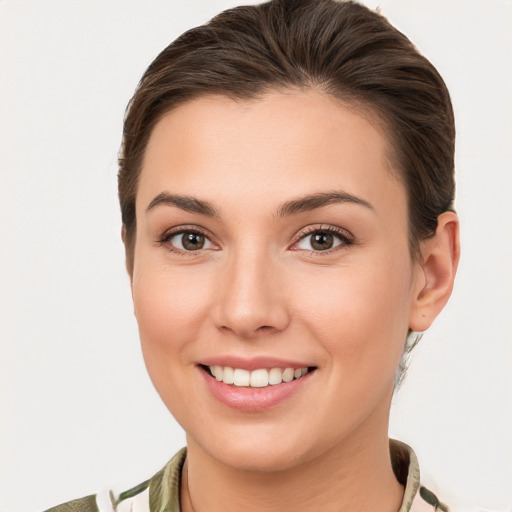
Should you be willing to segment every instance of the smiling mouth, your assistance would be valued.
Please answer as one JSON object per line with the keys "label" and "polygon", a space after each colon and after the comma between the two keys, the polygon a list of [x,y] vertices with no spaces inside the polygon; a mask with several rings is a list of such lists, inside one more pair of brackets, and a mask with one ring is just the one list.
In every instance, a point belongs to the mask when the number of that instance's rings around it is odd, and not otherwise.
{"label": "smiling mouth", "polygon": [[288,368],[283,368],[257,369],[251,371],[239,368],[216,366],[210,366],[200,365],[205,372],[220,382],[237,387],[263,388],[293,381],[301,378],[316,369],[316,367]]}

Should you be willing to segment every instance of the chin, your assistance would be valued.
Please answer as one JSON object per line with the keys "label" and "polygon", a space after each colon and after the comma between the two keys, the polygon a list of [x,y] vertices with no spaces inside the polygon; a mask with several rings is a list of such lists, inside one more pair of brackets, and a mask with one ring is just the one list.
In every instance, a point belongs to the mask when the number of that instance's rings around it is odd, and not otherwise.
{"label": "chin", "polygon": [[[218,463],[238,471],[264,473],[273,473],[287,470],[297,466],[306,461],[309,457],[303,451],[299,451],[296,447],[285,444],[276,439],[272,443],[268,442],[263,445],[258,442],[252,442],[246,439],[239,442],[232,440],[228,443],[222,443],[222,445],[212,445],[209,443],[199,447],[206,452],[210,458],[214,459]],[[188,442],[190,448],[190,439]]]}
{"label": "chin", "polygon": [[209,431],[209,435],[205,437],[205,429],[200,426],[197,430],[198,436],[193,435],[193,429],[188,430],[187,439],[189,450],[198,450],[202,452],[215,462],[239,471],[249,472],[270,473],[285,471],[311,461],[320,456],[334,446],[340,440],[330,432],[325,432],[321,438],[315,436],[305,420],[296,422],[286,421],[286,425],[270,422],[248,425],[219,425]]}

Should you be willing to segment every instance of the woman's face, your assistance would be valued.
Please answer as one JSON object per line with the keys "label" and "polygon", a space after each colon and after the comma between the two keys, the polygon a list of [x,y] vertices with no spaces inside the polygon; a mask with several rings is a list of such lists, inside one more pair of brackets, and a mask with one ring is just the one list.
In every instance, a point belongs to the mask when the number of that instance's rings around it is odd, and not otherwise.
{"label": "woman's face", "polygon": [[229,466],[264,471],[288,468],[321,455],[349,449],[387,433],[387,420],[396,371],[410,323],[414,301],[423,283],[421,267],[410,260],[406,192],[386,158],[387,142],[378,129],[355,111],[318,92],[272,92],[255,101],[236,101],[216,95],[190,101],[163,117],[153,131],[146,152],[137,195],[137,229],[132,290],[145,361],[153,383],[170,411],[186,430],[188,443]]}

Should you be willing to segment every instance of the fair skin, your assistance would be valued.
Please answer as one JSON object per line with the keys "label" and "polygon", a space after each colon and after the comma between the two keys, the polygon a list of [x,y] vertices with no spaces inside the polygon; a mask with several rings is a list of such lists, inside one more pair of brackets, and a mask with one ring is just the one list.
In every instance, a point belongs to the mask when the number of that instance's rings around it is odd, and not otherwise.
{"label": "fair skin", "polygon": [[[186,431],[188,450],[181,496],[183,512],[315,510],[397,511],[404,492],[391,471],[387,427],[395,374],[408,330],[426,330],[449,298],[458,259],[458,222],[455,213],[441,214],[436,235],[421,244],[423,263],[412,259],[409,251],[406,192],[387,158],[387,141],[376,123],[317,91],[269,92],[255,101],[235,101],[218,95],[194,99],[164,116],[154,128],[145,155],[137,195],[137,233],[132,280],[132,293],[145,361],[152,381],[167,407]],[[208,370],[213,365],[248,370],[293,367],[302,376],[290,382],[258,388],[219,382]]]}

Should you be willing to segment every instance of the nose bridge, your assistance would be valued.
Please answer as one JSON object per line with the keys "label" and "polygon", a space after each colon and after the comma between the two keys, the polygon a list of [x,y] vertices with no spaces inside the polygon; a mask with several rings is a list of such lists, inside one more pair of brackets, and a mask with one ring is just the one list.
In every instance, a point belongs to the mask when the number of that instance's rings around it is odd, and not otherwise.
{"label": "nose bridge", "polygon": [[234,248],[226,259],[223,270],[219,275],[219,288],[217,315],[216,322],[219,328],[230,330],[244,338],[253,337],[263,332],[280,331],[284,329],[289,321],[286,301],[280,277],[279,266],[266,247],[256,243],[247,243],[243,246]]}

